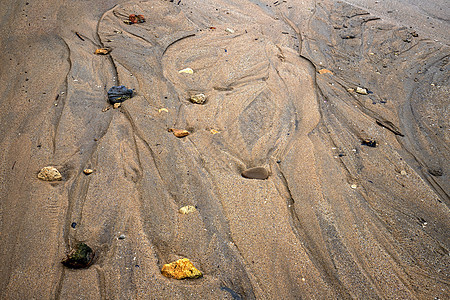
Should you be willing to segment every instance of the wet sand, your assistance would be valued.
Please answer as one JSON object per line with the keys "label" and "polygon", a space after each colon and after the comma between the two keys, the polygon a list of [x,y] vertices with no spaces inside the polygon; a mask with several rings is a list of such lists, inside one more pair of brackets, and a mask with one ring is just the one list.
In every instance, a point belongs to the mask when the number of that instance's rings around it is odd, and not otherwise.
{"label": "wet sand", "polygon": [[[54,0],[45,2],[5,1],[1,4],[1,129],[0,231],[2,244],[0,252],[1,298],[6,299],[397,299],[449,299],[449,187],[448,34],[439,3],[421,10],[415,24],[413,1],[385,17],[386,4],[352,1],[356,6],[340,1],[151,1],[145,2],[103,1],[95,2]],[[200,279],[180,280],[163,277],[161,266],[186,256],[204,274]],[[60,263],[77,242],[87,243],[97,254],[90,268],[71,270]],[[114,110],[107,100],[107,90],[117,84],[134,89],[134,96]],[[62,181],[48,182],[37,179],[37,174],[44,166],[54,166],[61,171]],[[266,180],[244,178],[240,173],[252,167],[264,167],[270,174]],[[129,25],[124,23],[130,14],[144,14],[147,22]],[[202,92],[207,98],[205,104],[193,104],[188,98]],[[177,139],[170,128],[185,129],[190,135]],[[425,29],[420,20],[429,16],[437,28]],[[185,215],[178,212],[180,206],[193,205],[197,210]],[[95,49],[105,47],[113,50],[107,55],[94,55]],[[367,94],[356,93],[357,87],[364,88]],[[193,74],[178,72],[191,67]],[[83,171],[88,168],[95,171],[87,176]]]}

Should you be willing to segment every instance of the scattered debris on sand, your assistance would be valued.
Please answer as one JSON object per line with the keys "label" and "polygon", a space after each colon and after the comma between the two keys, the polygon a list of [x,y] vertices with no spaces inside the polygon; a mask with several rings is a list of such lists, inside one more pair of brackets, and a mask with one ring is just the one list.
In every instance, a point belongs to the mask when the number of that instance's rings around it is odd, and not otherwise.
{"label": "scattered debris on sand", "polygon": [[38,174],[38,178],[45,181],[58,181],[62,180],[62,177],[60,173],[55,167],[51,166],[47,166],[47,167],[42,168]]}
{"label": "scattered debris on sand", "polygon": [[174,262],[164,265],[161,271],[162,275],[169,278],[179,279],[186,279],[188,278],[193,279],[198,278],[203,276],[202,272],[195,268],[189,259],[183,258]]}

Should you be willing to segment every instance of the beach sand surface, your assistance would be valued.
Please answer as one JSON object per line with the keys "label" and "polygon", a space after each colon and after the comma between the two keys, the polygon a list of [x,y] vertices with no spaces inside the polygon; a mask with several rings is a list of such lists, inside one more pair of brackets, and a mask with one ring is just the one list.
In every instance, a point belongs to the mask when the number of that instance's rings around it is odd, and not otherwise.
{"label": "beach sand surface", "polygon": [[[0,5],[0,129],[1,158],[0,163],[0,299],[449,299],[450,202],[449,197],[449,84],[448,7],[436,0],[426,6],[410,1],[392,7],[384,1],[287,0],[283,1],[206,0],[202,1],[84,1],[78,0],[20,1],[3,0]],[[163,277],[162,265],[187,257],[203,274],[202,278],[181,280]],[[60,263],[79,242],[87,243],[96,253],[89,268],[69,269]],[[107,102],[107,90],[118,84],[134,90],[134,96],[115,109]],[[37,179],[39,169],[52,165],[60,171],[63,180],[50,182]],[[244,178],[241,173],[256,166],[267,170],[268,179]],[[143,14],[145,23],[125,24],[130,14]],[[191,103],[190,97],[202,93],[207,99],[203,104]],[[197,208],[188,214],[179,214],[179,208],[190,205]],[[245,173],[264,178],[267,174],[259,169]],[[189,135],[176,138],[174,129],[188,130]],[[93,54],[99,47],[111,50],[106,56]]]}

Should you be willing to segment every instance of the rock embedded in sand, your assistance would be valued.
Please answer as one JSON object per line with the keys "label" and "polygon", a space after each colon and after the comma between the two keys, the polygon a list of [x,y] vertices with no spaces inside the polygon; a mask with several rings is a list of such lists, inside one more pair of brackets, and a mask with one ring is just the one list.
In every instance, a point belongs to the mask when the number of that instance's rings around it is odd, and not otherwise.
{"label": "rock embedded in sand", "polygon": [[357,87],[356,90],[357,93],[360,94],[364,95],[368,95],[368,92],[366,88]]}
{"label": "rock embedded in sand", "polygon": [[243,171],[241,175],[246,178],[251,179],[255,179],[264,180],[268,178],[269,177],[269,173],[267,169],[263,167],[252,167],[254,168],[250,168]]}
{"label": "rock embedded in sand", "polygon": [[94,172],[93,171],[92,169],[84,169],[83,172],[84,174],[88,175]]}
{"label": "rock embedded in sand", "polygon": [[108,48],[98,48],[100,49],[96,49],[94,53],[94,54],[101,55],[106,55],[112,50]]}
{"label": "rock embedded in sand", "polygon": [[187,206],[182,207],[179,209],[179,213],[184,214],[188,214],[196,211],[196,207],[191,205],[189,205]]}
{"label": "rock embedded in sand", "polygon": [[321,74],[325,74],[328,73],[333,75],[333,72],[327,69],[322,69],[318,71],[320,75]]}
{"label": "rock embedded in sand", "polygon": [[133,95],[133,90],[129,89],[122,85],[118,86],[112,86],[107,93],[109,102],[114,105],[116,103],[120,103],[132,97]]}
{"label": "rock embedded in sand", "polygon": [[142,15],[130,14],[129,17],[129,21],[131,24],[144,23],[145,21],[145,17]]}
{"label": "rock embedded in sand", "polygon": [[206,96],[202,93],[197,94],[193,95],[190,97],[190,101],[193,103],[198,104],[204,104],[206,100]]}
{"label": "rock embedded in sand", "polygon": [[62,262],[63,265],[69,268],[73,268],[75,269],[82,268],[86,268],[90,266],[92,264],[94,256],[94,252],[89,246],[84,243],[79,243],[73,248],[67,256]]}
{"label": "rock embedded in sand", "polygon": [[114,103],[113,108],[116,109],[120,108],[121,107],[121,103]]}
{"label": "rock embedded in sand", "polygon": [[180,73],[190,74],[192,74],[195,72],[190,68],[186,68],[181,70],[177,71]]}
{"label": "rock embedded in sand", "polygon": [[434,176],[438,177],[443,175],[443,173],[442,169],[438,168],[432,168],[434,169],[430,169],[428,170],[429,174],[433,175]]}
{"label": "rock embedded in sand", "polygon": [[361,145],[364,145],[370,147],[375,147],[377,146],[377,142],[375,140],[371,139],[364,139],[361,141]]}
{"label": "rock embedded in sand", "polygon": [[164,265],[161,271],[162,275],[169,278],[179,279],[186,279],[188,278],[193,279],[198,278],[203,276],[202,272],[195,268],[188,258],[183,258],[174,262]]}
{"label": "rock embedded in sand", "polygon": [[55,167],[51,166],[47,166],[47,167],[42,168],[38,174],[38,178],[45,181],[57,181],[62,180],[62,177],[60,173]]}
{"label": "rock embedded in sand", "polygon": [[189,135],[190,134],[189,131],[181,129],[170,128],[168,131],[173,133],[176,137],[181,138],[182,138]]}

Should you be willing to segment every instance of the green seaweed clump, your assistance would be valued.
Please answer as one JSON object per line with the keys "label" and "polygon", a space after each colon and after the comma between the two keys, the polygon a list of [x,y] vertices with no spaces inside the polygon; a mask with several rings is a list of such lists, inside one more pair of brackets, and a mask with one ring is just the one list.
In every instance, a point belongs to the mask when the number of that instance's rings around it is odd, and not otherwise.
{"label": "green seaweed clump", "polygon": [[69,268],[77,269],[82,268],[86,268],[90,266],[93,261],[94,256],[94,252],[89,246],[84,243],[80,243],[76,245],[76,246],[67,256],[62,262],[63,265]]}

